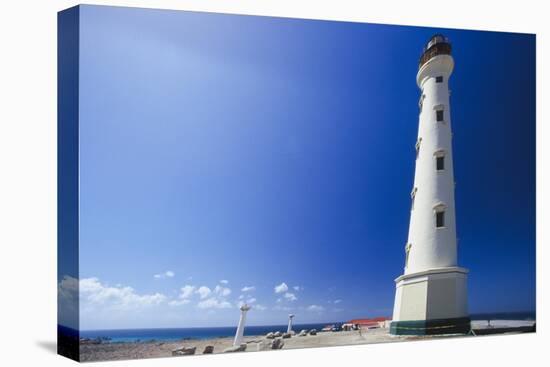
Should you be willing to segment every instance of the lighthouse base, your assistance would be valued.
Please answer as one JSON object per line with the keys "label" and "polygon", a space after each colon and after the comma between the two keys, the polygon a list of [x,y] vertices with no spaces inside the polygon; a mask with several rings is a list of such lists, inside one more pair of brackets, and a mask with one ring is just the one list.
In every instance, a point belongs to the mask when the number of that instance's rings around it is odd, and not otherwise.
{"label": "lighthouse base", "polygon": [[466,292],[467,270],[459,267],[446,267],[403,275],[396,279],[396,294],[393,318],[390,328],[390,333],[396,335],[425,335],[466,333],[470,331],[470,321],[467,309],[467,297]]}
{"label": "lighthouse base", "polygon": [[390,334],[395,335],[430,335],[453,334],[466,334],[471,330],[470,319],[468,316],[463,318],[444,319],[432,320],[402,321],[391,322],[390,327]]}

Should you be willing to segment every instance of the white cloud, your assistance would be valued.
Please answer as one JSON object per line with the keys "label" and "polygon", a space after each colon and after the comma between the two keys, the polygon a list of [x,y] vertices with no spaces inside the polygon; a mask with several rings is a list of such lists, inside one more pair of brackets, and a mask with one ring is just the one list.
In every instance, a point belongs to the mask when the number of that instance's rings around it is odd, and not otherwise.
{"label": "white cloud", "polygon": [[[212,289],[206,286],[201,286],[194,290],[194,294],[195,293],[199,294],[201,300],[197,303],[197,307],[203,309],[216,309],[231,308],[232,304],[225,298],[231,294],[231,289],[227,287],[222,286],[218,284]],[[193,288],[187,288],[189,294],[193,293]],[[220,283],[225,284],[229,282],[225,280],[221,280]],[[182,290],[183,293],[183,287]]]}
{"label": "white cloud", "polygon": [[[245,300],[239,300],[241,301],[237,302],[237,307],[239,308],[245,304],[249,305],[249,306],[254,304],[257,301],[256,298],[249,298]],[[252,307],[256,309],[258,305],[256,305]],[[264,306],[259,306],[262,307]]]}
{"label": "white cloud", "polygon": [[316,312],[320,312],[324,311],[324,307],[323,307],[319,305],[315,305],[315,304],[307,307],[308,312],[309,311]]}
{"label": "white cloud", "polygon": [[179,296],[180,299],[186,299],[190,297],[192,297],[191,296],[195,290],[195,286],[190,285],[186,285],[180,289],[181,292]]}
{"label": "white cloud", "polygon": [[333,301],[334,304],[338,304],[342,302],[342,300],[341,299],[337,299]]}
{"label": "white cloud", "polygon": [[243,292],[249,292],[257,290],[255,286],[245,286],[240,290]]}
{"label": "white cloud", "polygon": [[262,305],[258,304],[254,306],[254,309],[261,311],[263,311],[267,309],[268,308]]}
{"label": "white cloud", "polygon": [[164,273],[156,274],[155,273],[154,278],[158,279],[171,278],[175,276],[175,273],[173,271],[169,270],[165,272]]}
{"label": "white cloud", "polygon": [[171,306],[177,306],[184,305],[190,303],[190,300],[186,299],[180,299],[176,300],[173,300],[167,303]]}
{"label": "white cloud", "polygon": [[275,293],[283,293],[288,291],[288,287],[286,283],[282,282],[282,283],[274,287],[274,289]]}
{"label": "white cloud", "polygon": [[217,285],[214,290],[215,293],[220,295],[224,297],[229,296],[227,295],[231,294],[231,289]]}
{"label": "white cloud", "polygon": [[77,279],[73,277],[65,275],[58,285],[59,298],[60,298],[66,301],[76,301],[78,296],[79,283]]}
{"label": "white cloud", "polygon": [[197,306],[198,307],[202,309],[209,309],[214,308],[218,309],[227,308],[231,308],[231,304],[227,301],[222,299],[213,298],[209,298],[205,300],[198,303]]}
{"label": "white cloud", "polygon": [[191,297],[195,290],[195,286],[190,285],[186,285],[181,288],[180,289],[180,293],[178,296],[178,298],[167,303],[171,306],[177,306],[184,305],[190,303],[189,297],[190,298]]}
{"label": "white cloud", "polygon": [[200,296],[201,299],[204,299],[208,297],[211,293],[212,292],[211,289],[205,286],[200,286],[196,291]]}
{"label": "white cloud", "polygon": [[219,281],[221,282],[219,283],[224,284],[228,284],[229,282],[229,281],[224,279]]}
{"label": "white cloud", "polygon": [[78,279],[67,275],[66,274],[58,284],[58,322],[63,325],[77,329],[79,325],[78,301],[79,297],[78,288]]}
{"label": "white cloud", "polygon": [[304,288],[300,286],[295,286],[292,288],[296,291],[302,291]]}
{"label": "white cloud", "polygon": [[116,309],[121,309],[125,310],[157,305],[166,301],[167,297],[161,293],[147,294],[139,295],[132,287],[124,286],[109,286],[100,282],[97,277],[80,279],[79,287],[81,306],[85,309],[99,305]]}
{"label": "white cloud", "polygon": [[287,291],[284,295],[285,298],[290,301],[296,301],[297,299],[297,297],[292,293],[288,292]]}

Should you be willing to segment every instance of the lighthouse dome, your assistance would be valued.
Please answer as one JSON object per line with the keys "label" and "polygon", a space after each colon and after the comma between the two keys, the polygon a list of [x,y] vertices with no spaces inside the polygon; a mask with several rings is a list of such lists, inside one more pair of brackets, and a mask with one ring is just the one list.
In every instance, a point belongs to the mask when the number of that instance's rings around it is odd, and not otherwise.
{"label": "lighthouse dome", "polygon": [[450,43],[449,39],[445,36],[441,34],[434,34],[430,39],[425,46],[424,51],[430,48],[436,44],[441,43],[445,43],[450,44]]}
{"label": "lighthouse dome", "polygon": [[428,41],[423,49],[423,51],[419,61],[419,69],[427,62],[434,57],[440,55],[451,55],[451,44],[448,38],[441,34],[435,34]]}

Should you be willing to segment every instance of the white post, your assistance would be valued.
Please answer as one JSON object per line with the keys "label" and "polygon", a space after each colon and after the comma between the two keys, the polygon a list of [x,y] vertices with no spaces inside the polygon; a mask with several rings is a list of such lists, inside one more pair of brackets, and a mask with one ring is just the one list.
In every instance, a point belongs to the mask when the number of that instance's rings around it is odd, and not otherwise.
{"label": "white post", "polygon": [[240,307],[241,313],[233,345],[236,346],[240,345],[242,343],[243,339],[246,316],[247,311],[249,311],[251,307],[246,304],[245,304]]}
{"label": "white post", "polygon": [[289,314],[289,318],[287,330],[287,333],[291,333],[292,331],[292,322],[295,315],[293,314]]}

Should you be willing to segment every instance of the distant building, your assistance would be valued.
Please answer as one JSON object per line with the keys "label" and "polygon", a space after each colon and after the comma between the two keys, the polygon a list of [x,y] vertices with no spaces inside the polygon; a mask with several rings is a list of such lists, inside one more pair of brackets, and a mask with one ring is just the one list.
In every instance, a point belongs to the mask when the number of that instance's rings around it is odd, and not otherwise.
{"label": "distant building", "polygon": [[383,317],[372,318],[354,319],[347,322],[341,327],[345,328],[356,329],[360,328],[363,329],[382,328],[386,328],[389,327],[389,323],[391,322],[391,318]]}

